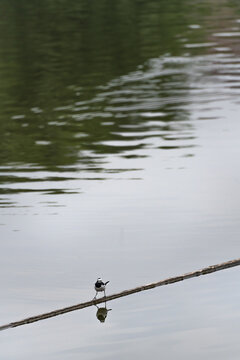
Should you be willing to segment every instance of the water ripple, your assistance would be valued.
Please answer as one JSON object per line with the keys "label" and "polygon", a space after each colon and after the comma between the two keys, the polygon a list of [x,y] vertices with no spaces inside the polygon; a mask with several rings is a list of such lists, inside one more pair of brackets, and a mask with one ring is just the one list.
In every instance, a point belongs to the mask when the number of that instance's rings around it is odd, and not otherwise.
{"label": "water ripple", "polygon": [[[238,102],[240,91],[240,66],[239,57],[235,55],[228,40],[239,36],[239,31],[213,32],[209,41],[190,42],[186,39],[182,42],[183,56],[172,56],[168,54],[149,59],[130,72],[112,79],[104,84],[95,86],[93,96],[83,97],[84,91],[77,85],[72,85],[68,88],[76,93],[75,97],[66,104],[59,104],[47,110],[39,106],[31,107],[27,113],[19,112],[11,116],[11,120],[16,128],[14,155],[9,163],[0,167],[0,194],[9,194],[25,192],[35,192],[53,194],[63,194],[71,192],[82,192],[84,181],[100,181],[134,179],[133,173],[137,171],[139,175],[135,178],[141,179],[143,167],[137,161],[151,157],[154,151],[168,153],[180,158],[194,157],[194,148],[198,146],[197,137],[192,120],[192,111],[201,112],[199,119],[217,119],[216,111],[220,114],[224,102],[229,101]],[[201,25],[189,25],[189,31],[200,31]],[[126,163],[116,166],[118,159],[125,159]],[[32,187],[32,184],[45,184],[45,187]],[[1,206],[11,206],[11,201],[8,205],[3,202]],[[6,132],[6,138],[11,134]],[[119,178],[121,173],[126,175]],[[187,49],[190,53],[183,53]],[[216,41],[210,41],[211,37]]]}

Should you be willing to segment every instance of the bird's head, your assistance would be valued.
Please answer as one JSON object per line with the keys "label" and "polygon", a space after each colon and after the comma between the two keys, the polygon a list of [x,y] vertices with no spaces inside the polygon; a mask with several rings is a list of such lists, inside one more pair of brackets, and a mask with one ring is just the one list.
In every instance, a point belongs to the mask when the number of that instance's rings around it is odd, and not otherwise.
{"label": "bird's head", "polygon": [[96,280],[99,282],[103,281],[102,280],[100,277]]}

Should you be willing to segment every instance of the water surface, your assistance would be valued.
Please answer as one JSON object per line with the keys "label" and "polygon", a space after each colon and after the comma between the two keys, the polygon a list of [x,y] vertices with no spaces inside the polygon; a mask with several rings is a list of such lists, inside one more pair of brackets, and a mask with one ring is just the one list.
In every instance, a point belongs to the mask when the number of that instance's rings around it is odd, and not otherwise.
{"label": "water surface", "polygon": [[[1,148],[0,155],[1,305],[1,324],[88,300],[94,296],[93,284],[98,276],[110,281],[107,292],[112,293],[239,257],[239,154],[240,63],[239,59],[240,9],[236,1],[120,1],[116,2],[102,1],[2,1],[0,5],[0,27],[2,35],[0,42],[0,138]],[[165,359],[239,359],[239,307],[238,268],[120,299],[106,305],[111,309],[104,324],[98,321],[95,307],[0,333],[1,355],[5,360],[51,359],[140,358],[159,356]]]}

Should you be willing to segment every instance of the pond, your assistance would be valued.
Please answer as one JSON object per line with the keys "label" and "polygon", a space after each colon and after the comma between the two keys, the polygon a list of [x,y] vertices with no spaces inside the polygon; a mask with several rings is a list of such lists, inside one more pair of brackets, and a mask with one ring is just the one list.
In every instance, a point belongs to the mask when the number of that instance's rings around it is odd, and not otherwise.
{"label": "pond", "polygon": [[[177,0],[59,1],[1,1],[0,6],[0,79],[0,170],[1,292],[0,325],[89,300],[95,295],[94,284],[98,276],[110,281],[106,289],[108,295],[239,257],[240,201],[240,124],[239,120],[240,98],[240,4],[233,0]],[[106,311],[91,307],[39,322],[0,332],[1,356],[4,360],[53,360],[145,358],[158,356],[168,360],[208,358],[222,360],[239,358],[240,310],[239,271],[237,267],[228,270],[136,294],[107,303]]]}

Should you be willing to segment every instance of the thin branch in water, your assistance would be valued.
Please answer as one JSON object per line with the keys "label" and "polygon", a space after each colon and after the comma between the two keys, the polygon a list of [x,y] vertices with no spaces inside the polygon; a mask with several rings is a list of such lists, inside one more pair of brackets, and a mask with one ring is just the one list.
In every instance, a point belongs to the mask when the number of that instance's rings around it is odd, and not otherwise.
{"label": "thin branch in water", "polygon": [[25,319],[0,326],[0,330],[4,330],[24,325],[53,317],[64,314],[69,312],[78,310],[105,302],[113,300],[133,294],[139,292],[155,288],[160,286],[167,285],[202,275],[206,275],[214,272],[222,270],[240,265],[240,257],[239,259],[233,260],[219,264],[214,265],[192,272],[187,273],[179,276],[172,277],[162,280],[158,282],[152,283],[127,290],[121,292],[97,299],[92,300],[71,306],[56,310],[46,313],[26,318]]}

